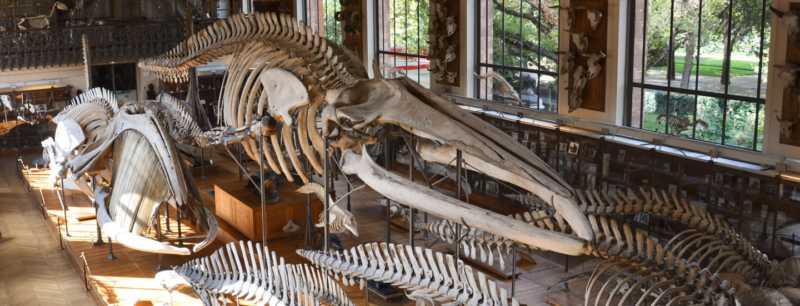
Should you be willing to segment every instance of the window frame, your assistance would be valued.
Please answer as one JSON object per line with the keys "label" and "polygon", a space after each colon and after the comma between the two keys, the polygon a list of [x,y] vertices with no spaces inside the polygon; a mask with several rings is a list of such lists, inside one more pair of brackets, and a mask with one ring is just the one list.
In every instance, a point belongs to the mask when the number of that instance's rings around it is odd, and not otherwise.
{"label": "window frame", "polygon": [[[675,0],[670,0],[670,32],[668,46],[670,56],[667,57],[667,86],[648,84],[645,77],[647,72],[646,59],[647,47],[648,5],[651,0],[642,0],[644,4],[642,28],[642,68],[639,82],[634,81],[635,40],[637,35],[636,20],[637,0],[629,0],[628,5],[626,43],[627,49],[625,53],[626,67],[623,119],[623,124],[628,127],[636,128],[633,123],[634,90],[638,88],[641,92],[641,101],[639,101],[638,128],[644,130],[655,133],[679,137],[710,144],[752,151],[763,151],[764,136],[759,137],[759,115],[762,111],[766,117],[766,96],[761,99],[762,93],[766,93],[769,84],[763,84],[766,78],[764,66],[770,64],[764,60],[765,46],[769,37],[765,37],[767,28],[768,0],[761,0],[761,15],[759,29],[759,43],[756,91],[754,96],[746,96],[730,93],[731,81],[731,71],[733,48],[731,40],[733,7],[733,0],[727,0],[726,24],[722,74],[724,90],[722,93],[699,89],[700,63],[701,51],[698,49],[694,60],[698,66],[693,73],[695,78],[695,89],[688,89],[672,86],[673,80],[669,77],[670,70],[674,70],[674,40]],[[753,104],[755,108],[752,137],[752,146],[748,147],[726,144],[728,113],[729,106],[731,101],[739,101]],[[722,120],[720,124],[720,143],[697,138],[697,105],[701,96],[723,100],[721,111]],[[691,118],[695,121],[691,129],[691,137],[670,133],[668,122],[671,116],[670,108],[672,93],[694,96],[694,110]],[[655,90],[667,93],[667,107],[665,112],[664,131],[654,131],[644,128],[645,106],[645,90]],[[703,27],[703,0],[699,0],[699,8],[697,19],[698,42],[701,40]],[[759,142],[762,146],[759,150]],[[697,48],[702,47],[698,44]]]}
{"label": "window frame", "polygon": [[[559,113],[559,98],[561,94],[559,85],[560,79],[560,55],[558,52],[555,59],[555,71],[549,71],[541,69],[542,57],[542,46],[541,42],[542,34],[541,26],[537,26],[536,34],[537,38],[537,48],[536,53],[538,69],[530,69],[526,67],[518,66],[510,66],[503,63],[499,65],[494,63],[482,63],[482,57],[483,53],[481,47],[482,42],[486,43],[487,48],[489,48],[489,44],[494,42],[487,38],[483,39],[481,28],[482,22],[489,21],[493,22],[493,17],[481,16],[483,2],[487,5],[496,5],[492,0],[476,0],[475,3],[475,50],[475,58],[474,65],[476,73],[480,74],[482,68],[489,68],[495,70],[505,70],[520,73],[524,72],[537,74],[537,82],[536,86],[540,88],[541,78],[543,74],[555,78],[555,108],[552,112],[548,110],[543,110],[542,97],[537,94],[536,107],[525,107],[525,108],[548,113]],[[481,79],[475,78],[474,82],[474,94],[478,99],[485,100],[490,100],[489,93],[486,98],[481,96]],[[556,41],[560,51],[561,29],[561,14],[559,10],[556,30]],[[542,23],[543,7],[544,0],[533,0],[538,2],[538,7],[537,18],[540,25]],[[506,36],[505,25],[504,20],[502,33]],[[520,23],[519,35],[522,36],[522,23]],[[522,6],[523,0],[520,0],[520,10]],[[505,0],[502,0],[502,4],[505,5]],[[505,50],[502,50],[502,54],[505,55]],[[503,13],[503,20],[505,19],[505,13]],[[529,5],[534,6],[533,1]],[[484,90],[488,91],[488,85]],[[524,40],[520,39],[521,44]]]}
{"label": "window frame", "polygon": [[[429,75],[428,84],[421,84],[423,68],[430,74],[430,70],[421,66],[422,59],[430,60],[430,54],[422,54],[421,49],[422,36],[429,37],[429,33],[421,33],[422,25],[418,26],[417,31],[417,40],[416,42],[417,50],[416,54],[407,52],[399,52],[383,49],[381,38],[384,20],[381,18],[389,16],[383,16],[383,4],[401,0],[399,0],[374,0],[375,26],[374,36],[375,60],[378,64],[383,63],[383,56],[394,56],[394,63],[393,67],[397,67],[397,57],[417,58],[417,78],[407,77],[415,81],[421,85],[430,88],[433,83],[432,79]],[[394,35],[395,31],[386,29],[390,36],[391,43],[391,47],[395,47],[400,46],[394,42]],[[417,21],[419,22],[421,18],[418,4],[416,12]],[[418,3],[424,1],[428,2],[428,7],[430,7],[430,0],[416,0]],[[405,47],[409,46],[407,38],[402,45]],[[406,13],[408,10],[408,0],[404,0],[406,7]],[[396,22],[391,22],[391,27],[396,28]],[[429,20],[425,22],[429,23]]]}

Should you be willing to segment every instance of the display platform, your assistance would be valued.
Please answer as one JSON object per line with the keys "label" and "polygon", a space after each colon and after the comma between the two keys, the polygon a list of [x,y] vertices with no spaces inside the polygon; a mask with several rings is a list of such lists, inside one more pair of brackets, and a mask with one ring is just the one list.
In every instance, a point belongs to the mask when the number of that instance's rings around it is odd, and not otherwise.
{"label": "display platform", "polygon": [[[217,217],[229,224],[250,240],[261,241],[262,217],[262,210],[259,196],[252,188],[248,186],[249,182],[244,180],[214,184],[214,191],[215,213]],[[266,204],[266,223],[267,241],[304,233],[309,211],[312,225],[317,219],[319,214],[322,210],[322,203],[315,197],[297,193],[294,185],[290,183],[285,183],[278,189],[280,200],[276,203]],[[286,226],[291,221],[295,226]],[[287,231],[290,227],[294,227],[294,231]]]}

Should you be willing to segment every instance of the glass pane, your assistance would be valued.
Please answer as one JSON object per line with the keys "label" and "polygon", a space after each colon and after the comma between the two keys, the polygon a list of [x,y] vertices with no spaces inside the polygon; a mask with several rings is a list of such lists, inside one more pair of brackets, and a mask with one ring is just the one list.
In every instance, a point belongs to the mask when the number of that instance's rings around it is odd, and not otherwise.
{"label": "glass pane", "polygon": [[671,80],[671,86],[687,89],[695,89],[697,78],[698,30],[699,32],[698,23],[699,1],[684,0],[675,2],[673,23],[674,31],[672,60],[673,66],[673,70],[669,71]]}
{"label": "glass pane", "polygon": [[642,128],[642,89],[638,87],[632,87],[631,104],[631,119],[630,126],[637,128]]}
{"label": "glass pane", "polygon": [[669,57],[669,46],[671,1],[667,0],[652,0],[647,2],[646,41],[646,48],[647,52],[645,61],[646,63],[645,82],[654,85],[667,86],[666,74]]}
{"label": "glass pane", "polygon": [[763,105],[759,105],[758,110],[758,123],[756,137],[756,150],[758,151],[762,151],[763,149],[764,133],[765,119],[764,114],[765,114]]}
{"label": "glass pane", "polygon": [[643,128],[647,130],[663,133],[666,131],[665,126],[666,121],[665,121],[668,96],[667,92],[663,91],[644,89],[644,109]]}
{"label": "glass pane", "polygon": [[540,110],[550,112],[557,112],[558,101],[557,100],[558,86],[557,79],[550,75],[540,74],[539,91]]}
{"label": "glass pane", "polygon": [[[768,8],[765,12],[764,33],[762,37],[763,43],[763,52],[761,55],[761,76],[760,99],[766,99],[767,87],[768,71],[769,67],[768,63],[770,47],[770,39],[772,30],[771,26],[772,14]],[[766,3],[767,7],[771,6],[772,0],[767,0]],[[759,142],[759,147],[761,144]]]}
{"label": "glass pane", "polygon": [[[634,32],[633,39],[633,63],[632,76],[633,82],[638,83],[642,82],[644,43],[645,42],[644,35],[644,28],[645,2],[648,0],[635,0]],[[638,120],[631,122],[636,122],[638,126]]]}
{"label": "glass pane", "polygon": [[540,69],[546,71],[555,73],[558,72],[558,58],[557,53],[559,49],[558,43],[559,39],[558,22],[559,24],[559,9],[556,7],[560,4],[558,0],[547,0],[543,1],[540,1],[542,7],[541,22],[543,24],[541,34],[541,58]]}
{"label": "glass pane", "polygon": [[698,89],[705,91],[724,93],[723,77],[722,79],[726,48],[728,28],[727,16],[728,14],[728,1],[703,1],[702,12],[701,36],[699,48],[700,54]]}
{"label": "glass pane", "polygon": [[671,93],[669,101],[669,115],[666,119],[669,134],[687,137],[691,137],[692,135],[695,123],[694,117],[695,105],[695,96],[675,93]]}
{"label": "glass pane", "polygon": [[753,148],[755,132],[756,104],[750,102],[731,100],[728,102],[727,117],[725,127],[725,144],[740,147],[751,149]]}
{"label": "glass pane", "polygon": [[722,99],[704,96],[698,96],[697,101],[697,117],[695,137],[696,139],[715,143],[721,143],[722,127],[722,109],[724,102]]}
{"label": "glass pane", "polygon": [[733,95],[738,95],[750,97],[756,97],[757,93],[758,85],[760,51],[761,43],[762,17],[763,1],[733,1],[734,9],[733,24],[736,25],[734,35],[731,36],[732,49],[731,56],[731,66],[730,71],[731,81],[729,87],[729,93]]}

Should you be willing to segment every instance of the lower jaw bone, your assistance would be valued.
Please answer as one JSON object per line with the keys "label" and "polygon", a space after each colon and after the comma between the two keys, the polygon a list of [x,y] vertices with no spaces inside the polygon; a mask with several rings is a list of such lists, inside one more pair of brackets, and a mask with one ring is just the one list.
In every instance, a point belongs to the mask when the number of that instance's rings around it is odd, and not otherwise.
{"label": "lower jaw bone", "polygon": [[343,153],[344,164],[342,169],[346,174],[356,175],[366,184],[377,192],[393,201],[415,208],[441,218],[450,220],[524,244],[567,255],[581,255],[585,253],[586,242],[580,238],[560,233],[539,229],[524,222],[489,211],[441,194],[436,191],[405,179],[380,167],[366,154],[361,155],[348,150]]}

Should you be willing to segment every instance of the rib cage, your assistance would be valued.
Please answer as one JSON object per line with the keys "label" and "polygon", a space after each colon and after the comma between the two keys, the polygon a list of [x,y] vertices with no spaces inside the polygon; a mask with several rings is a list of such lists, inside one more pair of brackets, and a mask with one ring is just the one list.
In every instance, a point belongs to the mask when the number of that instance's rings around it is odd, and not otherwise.
{"label": "rib cage", "polygon": [[80,95],[73,98],[68,104],[54,119],[56,123],[68,119],[76,121],[83,130],[86,135],[87,143],[95,143],[102,138],[107,136],[107,128],[112,117],[119,109],[119,104],[115,96],[112,92],[102,88],[93,88]]}
{"label": "rib cage", "polygon": [[680,258],[683,258],[690,262],[697,262],[714,273],[731,272],[740,274],[749,280],[763,280],[769,270],[773,266],[758,266],[759,262],[753,263],[742,257],[742,254],[747,254],[747,246],[720,239],[718,235],[712,235],[696,230],[691,229],[679,233],[668,241],[665,248]]}
{"label": "rib cage", "polygon": [[584,305],[679,305],[728,305],[724,302],[733,301],[733,289],[728,283],[708,271],[678,260],[673,263],[655,264],[651,262],[625,259],[607,260],[597,266],[590,277],[584,296],[585,300]]}
{"label": "rib cage", "polygon": [[334,280],[318,269],[305,264],[301,265],[286,264],[283,258],[259,243],[239,241],[238,245],[234,242],[228,244],[208,256],[194,259],[173,269],[176,273],[184,278],[201,297],[206,305],[216,305],[221,298],[230,297],[241,299],[261,305],[318,305],[323,302],[333,305],[350,306],[354,305]]}
{"label": "rib cage", "polygon": [[452,255],[407,245],[374,242],[359,245],[348,250],[326,254],[319,251],[297,250],[299,254],[315,264],[329,270],[342,279],[345,284],[353,285],[356,279],[367,280],[383,282],[411,291],[410,298],[459,305],[520,305],[515,299],[511,299],[505,288],[499,288],[496,282],[488,279],[482,272],[474,270],[460,260],[454,259]]}
{"label": "rib cage", "polygon": [[[639,194],[630,189],[626,194],[614,192],[603,194],[595,190],[577,191],[581,210],[585,212],[589,218],[597,238],[595,246],[590,253],[595,256],[606,257],[610,254],[616,254],[622,246],[616,244],[620,242],[632,242],[636,240],[636,233],[630,232],[630,226],[613,219],[615,217],[646,213],[681,224],[712,237],[716,237],[717,241],[725,241],[734,247],[725,254],[731,255],[727,259],[734,260],[737,268],[752,272],[759,271],[770,271],[774,263],[747,240],[736,233],[724,220],[688,203],[682,198],[653,189],[649,193],[641,188]],[[460,240],[466,256],[492,265],[497,260],[503,266],[503,255],[508,255],[515,243],[479,230],[462,228],[460,239],[456,237],[457,228],[462,226],[444,219],[428,224],[417,226],[432,233],[444,241],[451,243]],[[538,210],[512,216],[538,227],[571,234],[568,224],[558,215],[545,210]],[[523,249],[536,249],[529,246],[516,245]]]}

